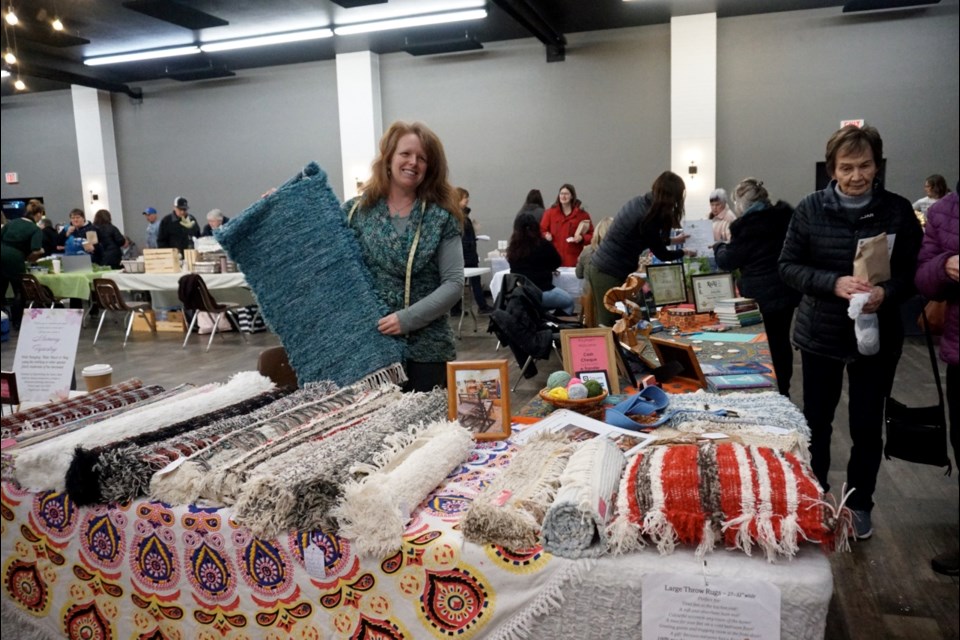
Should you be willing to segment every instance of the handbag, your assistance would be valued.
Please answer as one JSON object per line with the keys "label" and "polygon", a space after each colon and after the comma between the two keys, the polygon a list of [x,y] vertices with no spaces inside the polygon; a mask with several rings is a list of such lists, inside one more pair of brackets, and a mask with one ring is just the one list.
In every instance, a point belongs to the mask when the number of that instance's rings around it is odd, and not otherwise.
{"label": "handbag", "polygon": [[946,300],[932,300],[927,302],[917,320],[917,324],[921,329],[930,328],[930,332],[934,335],[942,335],[945,327],[947,304]]}
{"label": "handbag", "polygon": [[947,452],[947,431],[944,395],[937,361],[935,355],[930,325],[925,316],[925,311],[921,311],[929,355],[940,402],[935,406],[909,407],[889,396],[885,400],[886,442],[884,452],[886,459],[896,458],[910,462],[943,467],[947,467],[946,475],[952,475],[952,465]]}

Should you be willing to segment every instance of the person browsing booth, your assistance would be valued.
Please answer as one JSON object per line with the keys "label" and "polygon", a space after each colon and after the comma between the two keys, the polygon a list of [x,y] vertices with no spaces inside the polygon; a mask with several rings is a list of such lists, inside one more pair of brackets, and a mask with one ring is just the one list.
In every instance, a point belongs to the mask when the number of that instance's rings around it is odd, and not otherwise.
{"label": "person browsing booth", "polygon": [[183,250],[193,248],[193,239],[200,236],[200,227],[196,219],[188,213],[189,205],[185,197],[180,196],[175,199],[173,211],[162,219],[160,223],[157,239],[157,248],[176,248],[182,254]]}

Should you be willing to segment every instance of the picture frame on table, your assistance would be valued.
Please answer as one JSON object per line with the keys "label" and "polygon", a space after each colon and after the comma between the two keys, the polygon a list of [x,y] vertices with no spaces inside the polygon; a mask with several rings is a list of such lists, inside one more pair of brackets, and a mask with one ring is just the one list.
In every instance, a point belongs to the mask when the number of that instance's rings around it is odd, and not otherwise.
{"label": "picture frame on table", "polygon": [[583,382],[593,380],[597,382],[607,394],[610,394],[610,387],[609,378],[605,370],[601,370],[591,371],[586,370],[582,371],[577,371],[574,376],[578,378]]}
{"label": "picture frame on table", "polygon": [[718,300],[731,298],[735,297],[733,274],[725,272],[691,275],[691,282],[694,304],[697,313],[703,313],[712,312]]}
{"label": "picture frame on table", "polygon": [[508,363],[506,359],[479,361],[455,361],[447,363],[448,417],[451,421],[455,420],[474,434],[475,439],[479,441],[500,440],[508,438],[511,434],[511,423]]}
{"label": "picture frame on table", "polygon": [[10,405],[15,407],[19,406],[20,402],[16,377],[16,373],[11,371],[0,371],[0,404]]}
{"label": "picture frame on table", "polygon": [[660,306],[687,303],[687,293],[684,275],[684,267],[682,263],[668,263],[666,264],[650,265],[646,266],[646,279],[652,291],[655,305]]}
{"label": "picture frame on table", "polygon": [[660,370],[669,371],[674,368],[677,372],[670,378],[678,378],[695,384],[702,389],[708,389],[708,382],[702,371],[697,357],[692,345],[685,344],[652,336],[648,338],[655,352],[660,364]]}
{"label": "picture frame on table", "polygon": [[620,393],[617,354],[615,350],[613,333],[611,328],[589,328],[585,329],[568,329],[560,331],[564,370],[574,376],[576,371],[590,371],[595,372],[602,371],[606,374],[608,382],[608,393],[616,395]]}

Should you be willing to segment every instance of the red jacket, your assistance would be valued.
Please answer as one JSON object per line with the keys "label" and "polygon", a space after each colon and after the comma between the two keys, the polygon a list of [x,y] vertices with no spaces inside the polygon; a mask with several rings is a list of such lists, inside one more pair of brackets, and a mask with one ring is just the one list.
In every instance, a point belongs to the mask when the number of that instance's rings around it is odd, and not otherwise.
{"label": "red jacket", "polygon": [[[561,257],[561,266],[568,267],[574,267],[584,246],[590,243],[594,231],[590,215],[577,206],[569,215],[565,217],[559,205],[548,209],[544,214],[540,224],[541,232],[545,237],[548,232],[552,237],[552,243]],[[589,225],[588,230],[583,234],[581,242],[567,242],[567,238],[574,237],[578,225],[585,220]]]}

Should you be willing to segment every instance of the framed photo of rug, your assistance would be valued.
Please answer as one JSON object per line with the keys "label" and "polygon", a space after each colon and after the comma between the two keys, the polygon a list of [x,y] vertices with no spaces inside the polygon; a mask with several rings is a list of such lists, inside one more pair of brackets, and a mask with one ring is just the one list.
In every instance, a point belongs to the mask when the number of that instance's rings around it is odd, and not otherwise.
{"label": "framed photo of rug", "polygon": [[620,394],[617,354],[614,347],[614,337],[611,328],[588,328],[586,329],[569,329],[560,331],[564,370],[574,376],[577,372],[605,372],[608,383],[608,392],[612,394]]}
{"label": "framed photo of rug", "polygon": [[508,363],[506,359],[481,361],[455,361],[447,363],[448,413],[449,420],[455,420],[473,433],[476,440],[481,441],[506,439],[511,435],[510,391],[508,376]]}

